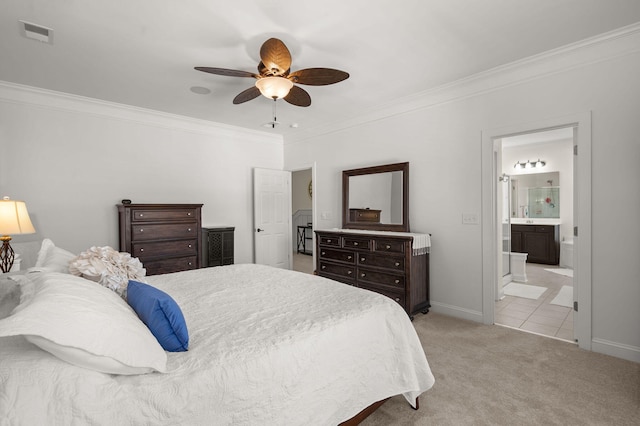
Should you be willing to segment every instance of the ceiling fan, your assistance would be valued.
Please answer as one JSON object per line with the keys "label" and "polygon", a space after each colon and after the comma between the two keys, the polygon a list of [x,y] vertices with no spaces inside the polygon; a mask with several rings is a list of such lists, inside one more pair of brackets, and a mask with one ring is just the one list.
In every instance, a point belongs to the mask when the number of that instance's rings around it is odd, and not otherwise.
{"label": "ceiling fan", "polygon": [[233,104],[240,104],[256,98],[261,94],[268,98],[276,100],[281,98],[293,105],[307,107],[312,103],[309,93],[293,83],[317,86],[335,84],[348,78],[349,74],[343,71],[329,68],[311,68],[290,72],[292,59],[289,50],[281,40],[274,38],[270,38],[261,45],[260,54],[261,61],[258,65],[258,74],[246,71],[209,67],[195,67],[196,70],[224,76],[241,77],[248,77],[256,79],[255,85],[238,94],[233,100]]}

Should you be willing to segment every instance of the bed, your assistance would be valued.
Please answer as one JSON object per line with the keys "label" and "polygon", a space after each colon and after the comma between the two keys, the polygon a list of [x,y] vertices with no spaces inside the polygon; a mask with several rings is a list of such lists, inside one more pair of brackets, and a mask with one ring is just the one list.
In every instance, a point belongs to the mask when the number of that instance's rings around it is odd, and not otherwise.
{"label": "bed", "polygon": [[[170,295],[181,309],[189,332],[189,350],[182,352],[166,352],[166,365],[152,368],[147,374],[109,374],[73,365],[43,350],[25,337],[24,319],[16,317],[31,309],[9,306],[23,292],[46,287],[50,291],[63,291],[66,287],[73,293],[68,300],[82,298],[78,290],[100,293],[99,303],[108,298],[124,316],[129,306],[117,294],[83,278],[45,270],[12,277],[13,284],[6,279],[0,282],[0,319],[0,346],[0,425],[105,424],[335,425],[353,418],[365,408],[400,393],[416,409],[419,395],[433,386],[434,379],[418,337],[404,310],[389,298],[316,276],[254,264],[210,268],[146,277],[146,283]],[[126,344],[125,358],[153,345],[142,338],[131,338]],[[127,339],[126,333],[109,333],[111,322],[108,317],[96,335]],[[87,329],[81,332],[91,332],[92,321],[80,320],[67,322]],[[90,303],[82,301],[78,315],[91,314]],[[77,315],[67,307],[59,315]],[[74,303],[61,301],[58,306]]]}

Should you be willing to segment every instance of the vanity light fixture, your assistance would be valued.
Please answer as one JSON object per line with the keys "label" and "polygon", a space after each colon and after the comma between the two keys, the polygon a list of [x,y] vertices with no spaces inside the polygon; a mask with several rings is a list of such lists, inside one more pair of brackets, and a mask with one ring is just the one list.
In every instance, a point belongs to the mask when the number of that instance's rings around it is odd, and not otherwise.
{"label": "vanity light fixture", "polygon": [[519,162],[519,161],[515,163],[514,168],[519,170],[523,169],[540,168],[544,167],[546,164],[546,162],[539,159],[535,162],[531,162],[528,160],[525,162]]}

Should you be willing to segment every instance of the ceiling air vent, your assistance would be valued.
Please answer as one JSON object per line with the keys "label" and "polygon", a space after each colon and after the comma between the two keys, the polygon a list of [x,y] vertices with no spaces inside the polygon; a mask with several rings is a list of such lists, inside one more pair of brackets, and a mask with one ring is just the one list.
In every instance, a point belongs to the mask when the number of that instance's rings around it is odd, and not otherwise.
{"label": "ceiling air vent", "polygon": [[24,21],[19,21],[21,34],[26,37],[32,39],[45,43],[52,44],[53,38],[53,30],[49,28],[39,25]]}

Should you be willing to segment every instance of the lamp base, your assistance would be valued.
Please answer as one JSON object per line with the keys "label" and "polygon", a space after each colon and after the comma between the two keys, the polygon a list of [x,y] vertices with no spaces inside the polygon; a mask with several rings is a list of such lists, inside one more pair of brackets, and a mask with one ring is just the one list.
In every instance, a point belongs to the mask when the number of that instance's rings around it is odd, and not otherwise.
{"label": "lamp base", "polygon": [[10,245],[11,236],[0,236],[0,241],[2,241],[2,246],[0,249],[0,268],[3,273],[9,272],[13,266],[15,255],[14,251]]}

